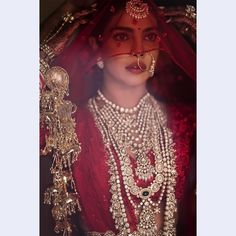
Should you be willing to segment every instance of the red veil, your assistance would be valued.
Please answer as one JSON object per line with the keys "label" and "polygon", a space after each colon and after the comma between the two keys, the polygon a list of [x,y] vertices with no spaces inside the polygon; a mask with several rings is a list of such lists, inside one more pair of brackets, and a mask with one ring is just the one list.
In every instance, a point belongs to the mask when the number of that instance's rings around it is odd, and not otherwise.
{"label": "red veil", "polygon": [[[156,68],[156,72],[154,77],[149,84],[153,94],[166,101],[171,102],[193,102],[195,97],[195,82],[194,82],[196,75],[196,57],[194,51],[187,41],[183,38],[182,34],[175,29],[172,25],[166,23],[164,17],[159,14],[158,6],[152,1],[147,1],[151,7],[151,11],[157,20],[158,26],[160,45],[159,44],[160,54]],[[68,71],[70,78],[70,92],[69,99],[77,104],[84,102],[95,93],[100,84],[101,76],[95,65],[98,57],[99,51],[95,54],[92,50],[89,44],[89,37],[94,36],[99,40],[100,35],[104,38],[107,36],[102,35],[103,30],[111,17],[116,13],[117,9],[121,9],[125,5],[125,1],[100,0],[98,5],[98,9],[92,17],[87,25],[82,27],[69,46],[64,51],[54,62],[55,65],[60,65]],[[123,52],[127,53],[131,52]]]}
{"label": "red veil", "polygon": [[[183,188],[189,164],[190,149],[190,145],[194,129],[195,111],[194,113],[195,99],[196,57],[193,49],[180,33],[171,25],[166,22],[155,2],[151,0],[147,0],[151,12],[157,21],[158,27],[158,47],[160,52],[154,75],[148,82],[148,90],[158,99],[167,103],[166,109],[169,119],[169,125],[173,132],[173,137],[175,142],[177,171],[178,173],[176,191],[177,198],[180,199],[183,192]],[[120,14],[119,9],[124,9],[126,1],[102,0],[98,2],[97,10],[91,17],[88,23],[82,26],[78,30],[60,56],[55,59],[52,64],[63,67],[68,73],[70,78],[68,99],[77,105],[81,105],[87,102],[89,98],[96,94],[97,89],[101,86],[102,80],[102,74],[100,70],[96,65],[99,54],[99,50],[93,51],[89,43],[91,36],[96,38],[101,45],[105,45],[107,36],[103,34],[103,30],[106,26],[113,15]],[[93,140],[88,136],[84,142],[88,142],[88,148],[98,141],[97,146],[101,145],[100,141]],[[89,130],[95,129],[91,121],[91,127],[83,127],[83,123],[78,125],[85,133]],[[89,222],[91,230],[96,220]],[[85,204],[88,209],[91,208],[89,201]],[[106,230],[106,227],[101,225],[101,231]],[[90,220],[94,209],[90,210]],[[124,51],[123,54],[130,54],[130,51]],[[104,211],[104,223],[107,218]],[[84,118],[90,120],[86,113]],[[90,151],[85,148],[85,151],[90,152]],[[88,160],[87,165],[91,164]],[[83,136],[81,140],[83,145]]]}
{"label": "red veil", "polygon": [[[160,51],[158,60],[156,66],[154,75],[148,82],[148,87],[151,93],[159,100],[164,101],[167,105],[167,112],[169,116],[170,125],[177,140],[179,140],[177,150],[179,153],[177,161],[179,161],[179,170],[180,174],[178,175],[179,183],[179,197],[182,193],[182,188],[186,174],[186,170],[189,162],[189,146],[190,138],[194,132],[195,121],[195,99],[196,59],[196,55],[193,49],[180,32],[179,32],[171,25],[167,23],[164,17],[160,14],[160,10],[153,0],[146,1],[150,8],[150,12],[155,16],[158,26],[159,45],[158,47]],[[99,55],[99,50],[95,53],[89,44],[89,37],[94,36],[99,42],[102,35],[101,43],[105,44],[107,35],[103,35],[103,30],[109,22],[109,20],[114,14],[119,13],[119,9],[124,9],[126,1],[102,0],[98,2],[97,10],[90,20],[88,24],[81,28],[71,43],[54,62],[55,65],[59,65],[66,69],[70,77],[70,82],[69,99],[77,105],[85,103],[88,99],[94,95],[101,84],[102,80],[101,70],[96,65],[97,59]],[[124,54],[130,54],[130,51],[123,51]]]}

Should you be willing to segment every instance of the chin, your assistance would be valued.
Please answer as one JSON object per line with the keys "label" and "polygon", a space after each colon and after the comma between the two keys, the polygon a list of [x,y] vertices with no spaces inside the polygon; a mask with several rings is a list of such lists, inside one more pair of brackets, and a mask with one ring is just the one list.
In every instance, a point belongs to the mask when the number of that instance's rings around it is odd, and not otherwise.
{"label": "chin", "polygon": [[146,74],[142,74],[138,75],[127,75],[123,77],[119,81],[121,82],[128,87],[137,87],[146,85],[147,80],[148,82],[149,76]]}
{"label": "chin", "polygon": [[150,78],[149,73],[148,71],[140,73],[131,73],[124,69],[124,67],[118,69],[117,67],[112,68],[111,66],[108,71],[107,69],[106,72],[106,79],[108,83],[114,83],[114,81],[117,85],[125,87],[125,86],[130,87],[135,87],[142,86],[146,85],[147,80]]}

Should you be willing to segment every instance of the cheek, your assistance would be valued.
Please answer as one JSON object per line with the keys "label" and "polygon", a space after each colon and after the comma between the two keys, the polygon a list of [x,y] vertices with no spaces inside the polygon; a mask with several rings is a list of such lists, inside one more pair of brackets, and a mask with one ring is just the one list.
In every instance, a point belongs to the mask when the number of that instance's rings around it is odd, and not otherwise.
{"label": "cheek", "polygon": [[131,50],[131,46],[130,43],[126,42],[111,42],[107,41],[109,42],[104,43],[104,45],[102,49],[102,54],[103,58],[116,56],[117,55],[126,54],[130,54]]}
{"label": "cheek", "polygon": [[158,38],[154,41],[144,41],[144,48],[146,51],[150,51],[155,52],[153,51],[158,51],[160,46],[158,45],[160,45],[159,40],[159,38]]}
{"label": "cheek", "polygon": [[159,55],[159,50],[156,50],[152,52],[152,55],[156,61],[158,61]]}
{"label": "cheek", "polygon": [[124,67],[124,62],[123,58],[122,58],[118,56],[118,57],[107,58],[105,61],[105,68],[110,71],[113,71],[115,73],[119,72],[120,74]]}
{"label": "cheek", "polygon": [[156,51],[150,51],[150,52],[146,54],[145,61],[149,64],[151,64],[152,62],[153,57],[156,63],[158,60],[159,55],[159,51],[155,50]]}
{"label": "cheek", "polygon": [[127,77],[127,72],[125,68],[130,62],[130,61],[129,57],[122,55],[120,56],[114,57],[106,60],[104,61],[105,63],[104,70],[112,77],[110,78],[115,78],[120,80]]}

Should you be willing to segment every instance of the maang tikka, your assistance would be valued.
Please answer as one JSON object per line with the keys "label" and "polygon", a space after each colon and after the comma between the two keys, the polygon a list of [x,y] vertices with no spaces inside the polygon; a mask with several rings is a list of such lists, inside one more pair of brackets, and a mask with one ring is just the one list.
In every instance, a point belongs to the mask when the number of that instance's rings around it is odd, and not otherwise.
{"label": "maang tikka", "polygon": [[149,7],[147,3],[145,3],[141,0],[131,0],[126,3],[126,13],[132,17],[136,19],[142,19],[146,17],[149,13]]}

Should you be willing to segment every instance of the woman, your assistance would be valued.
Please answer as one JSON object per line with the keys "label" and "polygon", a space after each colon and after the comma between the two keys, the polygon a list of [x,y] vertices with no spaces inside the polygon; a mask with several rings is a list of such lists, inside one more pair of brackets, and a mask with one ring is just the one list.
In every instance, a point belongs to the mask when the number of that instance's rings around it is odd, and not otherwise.
{"label": "woman", "polygon": [[[80,234],[95,235],[176,235],[177,209],[178,201],[182,195],[190,151],[189,147],[193,130],[191,125],[194,115],[186,108],[176,104],[184,101],[191,102],[192,96],[188,94],[183,98],[178,94],[178,87],[174,87],[176,78],[190,90],[194,84],[188,78],[195,78],[195,58],[194,53],[188,44],[176,30],[165,22],[162,11],[151,1],[132,0],[128,1],[101,1],[96,12],[87,20],[80,16],[87,16],[95,11],[94,7],[78,13],[79,24],[86,24],[75,36],[73,30],[64,32],[60,28],[46,40],[42,47],[42,93],[41,97],[42,123],[47,129],[45,153],[53,151],[53,161],[51,170],[54,185],[46,190],[45,203],[53,203],[52,213],[56,223],[55,232],[73,233],[70,217],[78,208],[80,212],[73,222],[78,225]],[[78,106],[76,112],[73,105],[63,97],[67,93],[68,79],[67,71],[70,78],[69,100]],[[62,50],[60,34],[72,39]],[[53,53],[60,54],[50,65],[57,65],[49,69],[47,61]],[[67,15],[67,21],[72,20],[71,15]],[[56,35],[59,41],[52,43]],[[74,24],[71,28],[77,29],[78,25]],[[75,119],[71,119],[72,112]]]}

